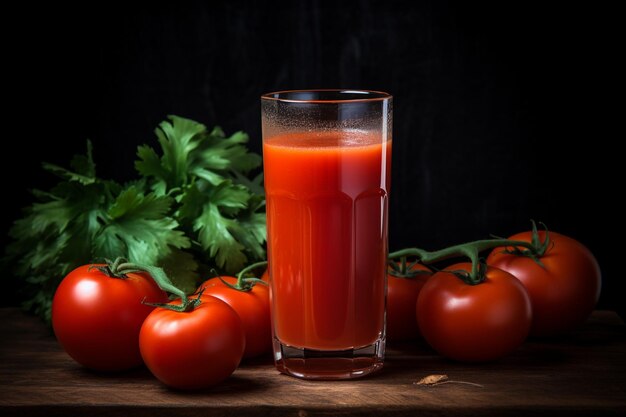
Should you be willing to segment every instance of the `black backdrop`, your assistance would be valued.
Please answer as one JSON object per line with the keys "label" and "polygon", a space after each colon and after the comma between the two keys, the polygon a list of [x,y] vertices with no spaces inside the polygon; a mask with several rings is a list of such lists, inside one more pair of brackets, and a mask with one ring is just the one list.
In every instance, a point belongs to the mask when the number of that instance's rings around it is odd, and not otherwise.
{"label": "black backdrop", "polygon": [[[621,309],[623,281],[616,247],[605,242],[623,231],[622,211],[615,200],[622,191],[619,155],[609,148],[618,137],[608,126],[616,112],[609,107],[616,67],[616,11],[545,2],[504,2],[500,4],[431,2],[328,2],[304,0],[291,2],[197,2],[116,8],[107,3],[90,3],[90,7],[26,6],[4,16],[18,27],[4,30],[6,104],[10,106],[2,168],[9,214],[1,221],[4,231],[30,198],[26,188],[50,186],[52,180],[39,169],[42,160],[66,165],[72,153],[83,152],[86,138],[93,139],[99,175],[123,180],[132,177],[136,145],[154,140],[152,130],[166,114],[175,114],[222,126],[226,131],[245,130],[251,134],[251,148],[260,151],[260,93],[281,89],[345,87],[384,90],[394,94],[394,146],[390,225],[391,249],[416,245],[429,249],[495,234],[506,235],[529,228],[530,217],[545,222],[550,228],[581,240],[596,254],[603,270],[604,285],[601,306]],[[8,159],[19,164],[11,168]]]}

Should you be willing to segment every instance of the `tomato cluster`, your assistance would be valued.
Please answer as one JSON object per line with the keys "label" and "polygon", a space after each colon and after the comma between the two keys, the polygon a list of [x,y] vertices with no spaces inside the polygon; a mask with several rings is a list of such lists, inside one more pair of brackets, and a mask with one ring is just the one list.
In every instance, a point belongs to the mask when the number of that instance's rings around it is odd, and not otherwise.
{"label": "tomato cluster", "polygon": [[184,298],[169,302],[167,294],[154,282],[155,276],[140,272],[114,272],[109,265],[84,265],[68,274],[57,289],[52,305],[52,322],[57,339],[70,356],[85,367],[101,371],[120,371],[144,364],[164,384],[177,389],[199,389],[211,386],[225,379],[233,373],[242,359],[264,354],[271,350],[271,331],[269,313],[269,289],[263,284],[241,286],[242,281],[233,277],[221,277],[208,280],[199,287],[195,299]]}
{"label": "tomato cluster", "polygon": [[458,264],[449,266],[425,279],[423,275],[418,278],[398,278],[390,269],[388,282],[387,315],[388,337],[391,342],[422,336],[441,355],[461,361],[481,361],[497,359],[518,347],[529,336],[553,336],[569,331],[584,321],[591,313],[599,297],[601,282],[600,268],[592,253],[578,241],[555,232],[539,232],[535,229],[512,236],[506,240],[544,246],[541,251],[533,253],[512,247],[496,248],[487,257],[483,280],[479,282],[468,282],[464,279],[472,269],[472,264]]}

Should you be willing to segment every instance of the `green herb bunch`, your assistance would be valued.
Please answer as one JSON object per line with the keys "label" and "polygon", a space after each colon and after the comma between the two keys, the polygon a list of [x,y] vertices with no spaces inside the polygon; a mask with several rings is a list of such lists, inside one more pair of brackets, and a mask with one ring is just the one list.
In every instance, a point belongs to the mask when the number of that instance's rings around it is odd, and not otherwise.
{"label": "green herb bunch", "polygon": [[247,149],[248,136],[240,131],[227,138],[219,126],[210,131],[201,123],[175,116],[170,116],[155,129],[160,147],[160,152],[148,145],[139,146],[135,166],[139,174],[138,180],[125,184],[96,177],[91,142],[87,142],[87,154],[73,157],[70,170],[44,162],[43,168],[61,178],[49,192],[34,190],[35,203],[25,209],[24,217],[15,222],[9,233],[13,241],[7,246],[5,260],[11,268],[13,275],[24,283],[23,288],[29,298],[24,305],[49,320],[53,295],[62,278],[76,267],[106,258],[126,257],[132,262],[162,266],[178,287],[189,293],[194,291],[199,280],[213,268],[222,273],[234,273],[248,263],[265,258],[266,233],[262,173],[251,179],[250,174],[261,165],[261,157]]}

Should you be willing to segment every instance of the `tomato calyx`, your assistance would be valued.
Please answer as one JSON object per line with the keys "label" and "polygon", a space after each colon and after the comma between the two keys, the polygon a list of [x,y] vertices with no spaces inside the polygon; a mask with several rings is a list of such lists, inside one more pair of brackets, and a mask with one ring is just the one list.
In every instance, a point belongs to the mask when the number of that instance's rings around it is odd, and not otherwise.
{"label": "tomato calyx", "polygon": [[531,258],[538,264],[543,267],[544,266],[539,258],[543,257],[552,244],[547,226],[541,222],[538,223],[544,228],[545,234],[545,238],[542,243],[539,234],[535,220],[531,220],[532,225],[531,242],[533,249],[522,249],[518,247],[507,247],[501,252],[508,254]]}
{"label": "tomato calyx", "polygon": [[402,278],[412,279],[418,276],[428,276],[432,275],[432,272],[413,268],[420,263],[418,259],[414,261],[409,263],[406,256],[400,256],[400,262],[398,262],[391,260],[388,261],[388,272],[395,277]]}
{"label": "tomato calyx", "polygon": [[470,272],[464,271],[445,271],[452,273],[469,285],[476,285],[481,283],[485,280],[486,266],[479,257],[480,252],[498,247],[522,247],[526,249],[537,256],[535,245],[531,242],[503,239],[485,239],[452,246],[436,251],[428,251],[418,248],[407,248],[389,254],[388,258],[392,260],[408,256],[416,257],[418,261],[424,264],[428,264],[452,258],[463,257],[469,258],[473,264]]}
{"label": "tomato calyx", "polygon": [[[450,273],[454,275],[469,285],[476,285],[482,283],[486,279],[487,264],[481,259],[479,259],[477,265],[477,278],[472,277],[471,272],[466,271],[461,269],[457,270],[444,270],[441,272],[446,272]],[[472,265],[474,268],[474,263],[472,260]]]}
{"label": "tomato calyx", "polygon": [[127,261],[125,258],[119,257],[112,261],[104,257],[105,265],[89,265],[88,271],[95,269],[99,271],[103,274],[110,278],[124,279],[128,278],[125,273],[121,273],[119,269],[119,265]]}
{"label": "tomato calyx", "polygon": [[267,285],[269,284],[258,277],[252,276],[245,276],[258,268],[266,267],[268,263],[267,261],[262,261],[250,265],[241,270],[237,275],[237,282],[234,284],[232,284],[223,279],[220,275],[216,273],[216,277],[220,279],[223,284],[230,288],[238,291],[245,292],[251,291],[254,286],[258,284]]}

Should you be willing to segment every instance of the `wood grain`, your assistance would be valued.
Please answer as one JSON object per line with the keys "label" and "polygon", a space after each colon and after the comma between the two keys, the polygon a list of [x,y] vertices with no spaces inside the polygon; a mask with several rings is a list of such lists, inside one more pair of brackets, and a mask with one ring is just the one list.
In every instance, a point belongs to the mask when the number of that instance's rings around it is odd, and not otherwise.
{"label": "wood grain", "polygon": [[[508,357],[490,364],[459,364],[439,357],[422,343],[405,344],[389,348],[385,368],[381,374],[365,379],[341,382],[308,382],[281,375],[274,368],[270,357],[246,362],[224,383],[210,390],[190,393],[169,390],[152,377],[145,368],[119,374],[103,374],[85,370],[71,360],[60,348],[49,329],[36,319],[14,309],[0,309],[0,331],[3,336],[0,348],[0,415],[41,416],[71,415],[108,416],[126,415],[141,416],[216,416],[220,415],[235,416],[318,416],[333,415],[380,416],[419,415],[427,416],[464,415],[472,416],[533,414],[566,415],[626,415],[626,327],[616,314],[598,310],[579,330],[557,340],[530,341]],[[413,383],[430,374],[448,374],[450,379],[476,383],[484,387],[452,383],[435,386],[420,386]]]}

